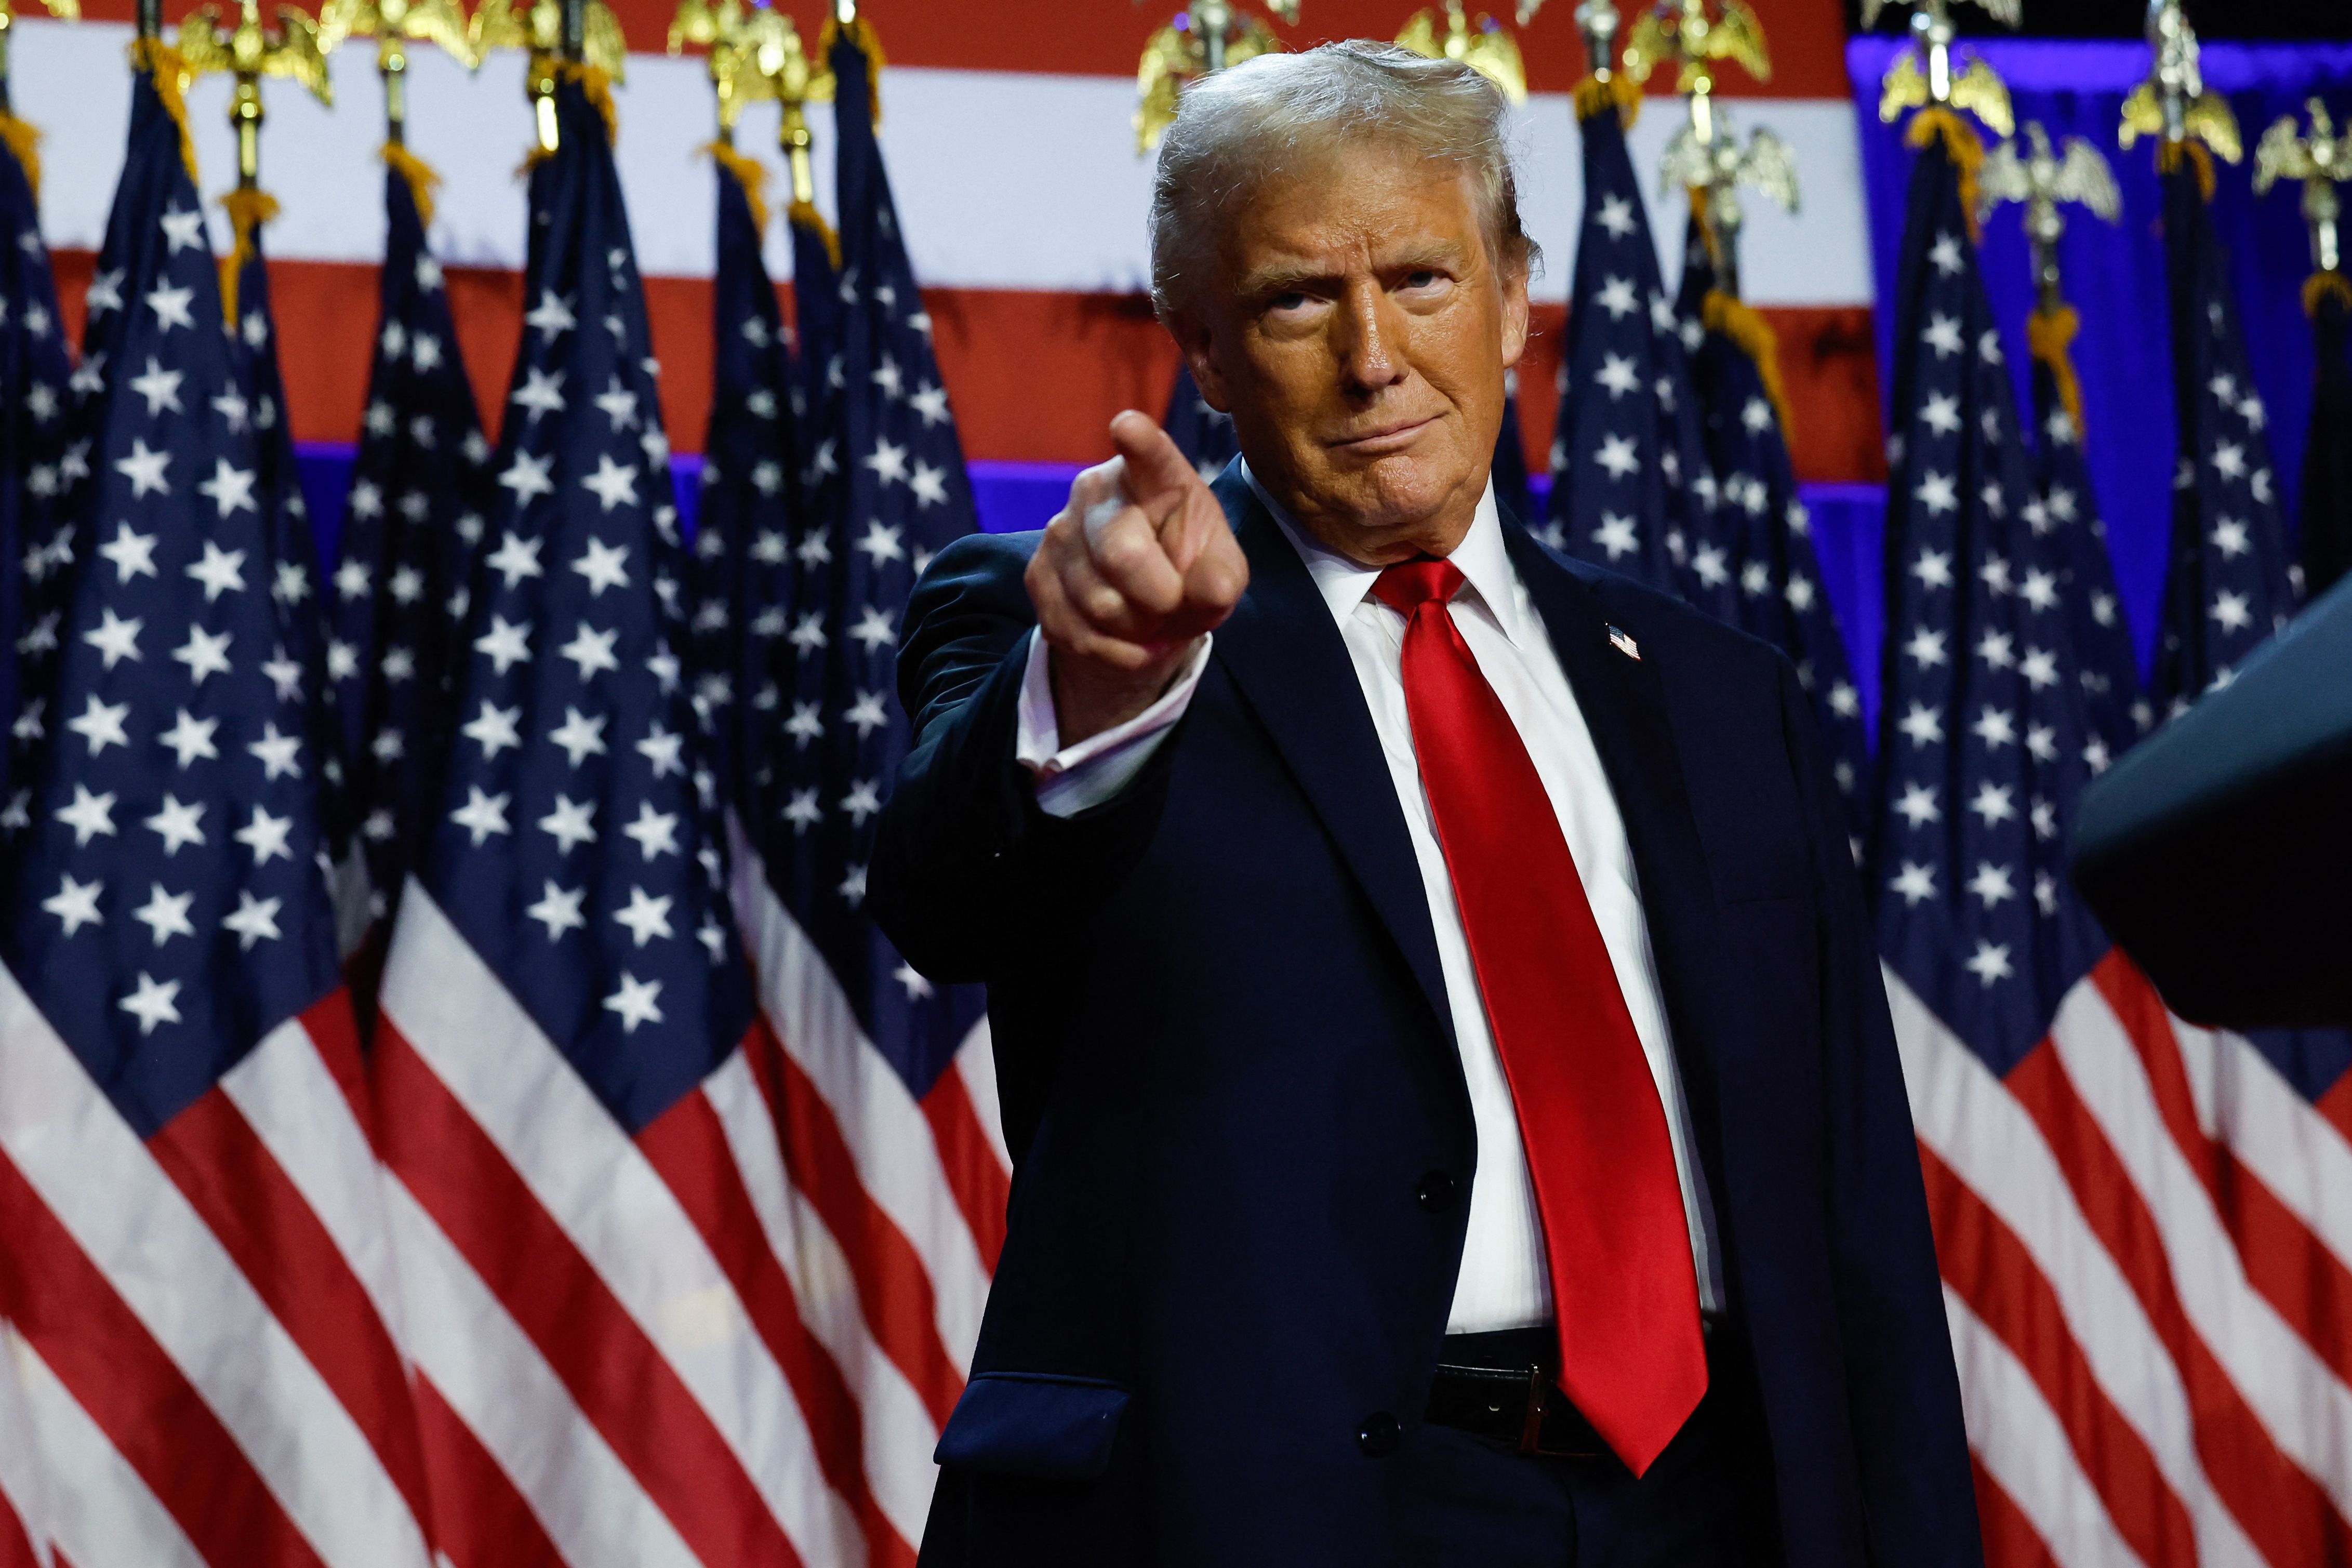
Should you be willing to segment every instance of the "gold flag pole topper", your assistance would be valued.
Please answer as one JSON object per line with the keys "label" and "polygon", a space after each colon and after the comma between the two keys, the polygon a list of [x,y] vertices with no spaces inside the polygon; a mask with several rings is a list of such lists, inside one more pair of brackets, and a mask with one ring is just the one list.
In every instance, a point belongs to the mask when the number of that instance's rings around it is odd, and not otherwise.
{"label": "gold flag pole topper", "polygon": [[803,110],[809,102],[832,102],[835,96],[835,81],[827,63],[811,57],[789,18],[779,16],[782,26],[761,39],[756,60],[781,110],[777,140],[786,158],[792,192],[788,217],[821,237],[836,267],[839,263],[838,237],[816,208],[813,167],[813,138]]}
{"label": "gold flag pole topper", "polygon": [[234,79],[228,115],[237,139],[237,184],[223,200],[236,238],[231,254],[221,263],[223,308],[231,324],[237,320],[237,276],[254,250],[257,227],[277,215],[277,202],[260,188],[258,174],[259,134],[266,112],[258,83],[264,75],[294,80],[323,104],[332,106],[331,88],[317,25],[300,9],[281,4],[277,9],[274,27],[264,24],[258,0],[241,0],[236,25],[224,32],[219,7],[208,4],[184,18],[178,30],[176,47],[192,78],[225,72]]}
{"label": "gold flag pole topper", "polygon": [[[1283,47],[1265,22],[1242,11],[1229,0],[1198,0],[1150,36],[1139,66],[1138,85],[1140,102],[1134,120],[1139,154],[1150,152],[1174,117],[1180,93],[1187,82],[1263,54],[1280,51]],[[1300,0],[1265,0],[1266,10],[1289,26],[1298,23]]]}
{"label": "gold flag pole topper", "polygon": [[[1910,110],[1933,107],[1972,112],[2000,139],[2013,134],[2014,119],[2007,89],[1989,65],[1971,52],[1964,52],[1965,68],[1955,76],[1952,62],[1955,31],[1947,0],[1862,0],[1860,21],[1865,31],[1874,26],[1883,11],[1894,5],[1909,5],[1914,47],[1901,52],[1883,81],[1879,111],[1883,122],[1892,123]],[[2021,25],[2021,0],[1973,0],[1998,23],[2014,29]]]}
{"label": "gold flag pole topper", "polygon": [[2065,309],[2057,249],[2066,224],[2062,205],[2080,205],[2110,225],[2119,221],[2121,195],[2106,160],[2089,141],[2074,135],[2063,139],[2063,153],[2038,121],[2024,125],[2029,151],[2021,156],[2013,143],[2002,142],[1989,153],[1980,176],[1979,216],[1989,216],[1996,206],[2011,202],[2023,205],[2022,226],[2031,247],[2039,312],[2053,315]]}
{"label": "gold flag pole topper", "polygon": [[[529,54],[525,89],[533,105],[538,156],[551,155],[558,146],[554,94],[562,64],[587,65],[614,85],[625,82],[626,41],[618,19],[602,0],[529,0],[518,9],[515,0],[481,0],[468,27],[468,42],[477,65],[494,48],[524,48]],[[608,96],[600,106],[610,114]]]}
{"label": "gold flag pole topper", "polygon": [[[2242,147],[2239,127],[2225,98],[2203,86],[2200,64],[2200,45],[2179,0],[2150,0],[2145,33],[2153,56],[2151,75],[2125,100],[2117,144],[2129,150],[2142,135],[2158,137],[2160,167],[2181,155],[2180,149],[2195,141],[2233,165],[2242,160]],[[2210,163],[2200,163],[2200,178],[2210,197],[2211,183]]]}
{"label": "gold flag pole topper", "polygon": [[[13,123],[13,110],[9,96],[10,31],[15,20],[10,0],[0,0],[0,122]],[[79,19],[79,0],[45,0],[47,8],[51,16],[62,20],[76,21]]]}
{"label": "gold flag pole topper", "polygon": [[377,67],[383,84],[388,140],[395,145],[404,142],[406,114],[404,87],[409,43],[433,43],[470,68],[478,63],[462,5],[456,0],[326,0],[318,26],[320,51],[330,53],[351,37],[377,38]]}
{"label": "gold flag pole topper", "polygon": [[744,104],[775,99],[776,82],[763,65],[763,58],[781,48],[780,37],[791,34],[795,50],[799,44],[791,19],[762,2],[748,8],[738,0],[681,0],[667,34],[667,51],[675,58],[689,44],[704,47],[717,102],[718,142],[731,148],[734,126]]}
{"label": "gold flag pole topper", "polygon": [[1688,95],[1689,120],[1669,142],[1660,163],[1663,189],[1685,188],[1700,220],[1718,279],[1717,290],[1732,300],[1739,297],[1738,240],[1746,218],[1738,187],[1747,184],[1793,214],[1801,197],[1793,153],[1769,129],[1758,128],[1743,148],[1724,110],[1712,104],[1717,69],[1723,64],[1738,65],[1759,83],[1771,79],[1771,65],[1762,26],[1741,0],[1725,0],[1720,19],[1709,17],[1705,0],[1664,0],[1636,19],[1627,37],[1622,68],[1638,83],[1667,62],[1678,65],[1677,90]]}
{"label": "gold flag pole topper", "polygon": [[2270,126],[2256,147],[2253,189],[2263,195],[2280,179],[2299,180],[2303,184],[2301,209],[2310,232],[2315,271],[2318,278],[2343,272],[2339,183],[2352,180],[2352,136],[2338,132],[2320,99],[2308,100],[2309,133],[2301,135],[2294,115],[2284,116]]}
{"label": "gold flag pole topper", "polygon": [[[1442,10],[1424,9],[1412,14],[1396,38],[1398,46],[1433,58],[1449,58],[1467,65],[1492,81],[1510,103],[1522,106],[1528,97],[1523,58],[1516,40],[1503,25],[1484,13],[1472,24],[1461,0],[1444,0]],[[1521,11],[1528,15],[1542,0],[1522,0]]]}

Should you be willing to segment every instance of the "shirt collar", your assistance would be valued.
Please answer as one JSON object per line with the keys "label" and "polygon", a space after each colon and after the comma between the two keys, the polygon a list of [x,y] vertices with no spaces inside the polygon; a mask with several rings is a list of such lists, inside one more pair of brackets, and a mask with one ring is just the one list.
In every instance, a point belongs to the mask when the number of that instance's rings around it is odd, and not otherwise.
{"label": "shirt collar", "polygon": [[[1464,575],[1469,590],[1479,597],[1507,637],[1516,646],[1525,646],[1528,613],[1517,574],[1508,557],[1492,478],[1476,506],[1472,525],[1448,559]],[[1241,460],[1242,476],[1301,558],[1334,619],[1343,626],[1370,593],[1382,569],[1365,566],[1323,546],[1302,530],[1257,479],[1245,459]]]}

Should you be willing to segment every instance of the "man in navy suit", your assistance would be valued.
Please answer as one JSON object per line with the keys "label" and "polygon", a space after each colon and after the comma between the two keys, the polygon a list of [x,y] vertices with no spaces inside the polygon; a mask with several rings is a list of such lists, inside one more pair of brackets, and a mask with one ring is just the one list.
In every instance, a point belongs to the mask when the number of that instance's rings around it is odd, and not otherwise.
{"label": "man in navy suit", "polygon": [[1898,1058],[1845,834],[1794,670],[1772,650],[1651,591],[1549,554],[1495,505],[1487,470],[1526,327],[1534,247],[1520,228],[1498,95],[1460,65],[1357,43],[1250,61],[1192,86],[1162,146],[1151,216],[1155,299],[1206,399],[1234,416],[1243,458],[1209,487],[1143,415],[1113,421],[1118,458],[1084,474],[1043,535],[962,540],[933,563],[908,611],[899,680],[919,735],[887,810],[868,886],[876,914],[908,960],[936,979],[987,982],[1013,1182],[1009,1230],[967,1389],[941,1438],[924,1564],[1564,1568],[1565,1564],[1974,1567],[1980,1554],[1960,1406]]}

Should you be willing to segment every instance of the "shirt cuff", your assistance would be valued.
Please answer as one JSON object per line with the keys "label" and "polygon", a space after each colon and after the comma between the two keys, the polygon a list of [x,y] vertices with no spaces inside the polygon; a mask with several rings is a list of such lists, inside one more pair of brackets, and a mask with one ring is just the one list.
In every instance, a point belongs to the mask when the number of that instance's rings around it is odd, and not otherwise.
{"label": "shirt cuff", "polygon": [[1048,648],[1034,628],[1018,706],[1017,762],[1034,775],[1038,806],[1051,816],[1068,817],[1113,799],[1139,773],[1184,712],[1209,656],[1213,637],[1205,634],[1171,684],[1150,706],[1132,719],[1066,748],[1061,746],[1051,682]]}

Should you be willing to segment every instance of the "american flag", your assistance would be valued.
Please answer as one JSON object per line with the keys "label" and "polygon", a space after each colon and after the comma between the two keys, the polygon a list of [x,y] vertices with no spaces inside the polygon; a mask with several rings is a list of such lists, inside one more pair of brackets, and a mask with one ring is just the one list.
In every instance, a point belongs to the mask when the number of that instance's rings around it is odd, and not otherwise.
{"label": "american flag", "polygon": [[838,314],[838,236],[812,205],[796,200],[786,208],[786,226],[793,258],[794,322],[788,346],[793,350],[791,383],[803,490],[811,489],[824,476],[814,465],[821,436],[819,414],[835,387],[838,338],[835,324]]}
{"label": "american flag", "polygon": [[[741,769],[747,728],[778,722],[781,694],[766,672],[772,648],[785,631],[791,540],[800,510],[800,447],[793,396],[794,374],[776,293],[761,258],[761,225],[739,163],[722,154],[714,158],[717,192],[717,263],[713,291],[713,384],[694,536],[699,579],[692,619],[697,668],[695,704],[730,801],[755,816],[761,784]],[[737,708],[748,702],[750,710],[739,723]]]}
{"label": "american flag", "polygon": [[[2048,540],[2058,559],[2062,592],[2065,597],[2092,733],[2102,749],[2101,765],[2146,733],[2153,721],[2153,708],[2142,689],[2137,649],[2117,592],[2104,523],[2090,480],[2078,414],[2060,390],[2074,381],[2064,341],[2072,337],[2073,313],[2069,307],[2062,314],[2038,312],[2032,374],[2035,426],[2034,497],[2025,508],[2029,522]],[[2039,349],[2042,342],[2051,346],[2047,358]]]}
{"label": "american flag", "polygon": [[26,771],[27,808],[11,815],[0,865],[0,1308],[20,1337],[18,1360],[58,1489],[54,1546],[75,1563],[425,1564],[425,1481],[399,1342],[401,1326],[356,1031],[340,979],[319,809],[320,755],[308,741],[318,674],[293,655],[296,606],[276,592],[299,565],[278,548],[241,378],[181,131],[145,73],[135,79],[129,152],[98,271],[110,373],[88,406],[95,480],[38,744]]}
{"label": "american flag", "polygon": [[2153,689],[2156,702],[2176,713],[2210,687],[2226,684],[2246,656],[2284,624],[2294,609],[2294,576],[2269,450],[2265,409],[2253,383],[2230,289],[2228,269],[2191,156],[2182,156],[2161,176],[2179,437],[2174,489],[2172,552]]}
{"label": "american flag", "polygon": [[825,41],[835,81],[841,258],[828,387],[818,447],[839,459],[815,488],[808,523],[797,542],[790,631],[778,649],[783,719],[754,729],[776,772],[766,819],[748,826],[759,853],[743,858],[735,889],[739,916],[753,947],[763,1010],[783,1048],[780,1118],[785,1163],[802,1220],[811,1297],[829,1310],[815,1330],[845,1375],[844,1419],[863,1431],[864,1479],[890,1534],[868,1533],[876,1561],[911,1562],[932,1491],[931,1447],[962,1389],[989,1281],[1003,1241],[1009,1167],[999,1126],[982,997],[976,987],[936,986],[891,949],[865,910],[865,880],[880,805],[910,739],[895,695],[894,665],[906,597],[933,552],[974,525],[961,450],[871,121],[872,36],[863,20]]}
{"label": "american flag", "polygon": [[1873,874],[1885,969],[1927,1185],[1991,1563],[2321,1563],[2344,1559],[2352,1495],[2352,1349],[2346,1192],[2352,1191],[2352,1101],[2341,1089],[2322,1106],[2241,1037],[2198,1029],[2168,1016],[2143,977],[2105,940],[2063,879],[2064,820],[2095,756],[2053,542],[2025,516],[2032,485],[2003,357],[1944,140],[1974,141],[1948,111],[1924,110],[1897,300],[1897,340],[1913,350],[1890,497],[1887,647]]}
{"label": "american flag", "polygon": [[1572,280],[1558,423],[1549,458],[1552,481],[1548,521],[1536,531],[1550,546],[1681,595],[1737,625],[1731,549],[1718,535],[1717,480],[1708,467],[1675,303],[1664,291],[1652,233],[1617,104],[1603,98],[1598,110],[1580,118],[1585,206]]}
{"label": "american flag", "polygon": [[486,526],[490,456],[459,352],[441,269],[425,240],[432,173],[403,149],[387,149],[385,253],[379,278],[379,316],[362,431],[344,510],[340,555],[327,585],[325,668],[334,700],[337,746],[366,873],[366,919],[378,934],[429,833],[437,769],[447,741],[446,705],[467,610],[470,556]]}
{"label": "american flag", "polygon": [[442,1547],[454,1562],[731,1565],[863,1561],[871,1526],[824,1461],[832,1368],[803,1319],[825,1304],[792,1277],[803,1245],[770,1111],[779,1056],[760,1025],[728,900],[719,789],[690,706],[688,559],[678,531],[637,271],[611,150],[587,69],[570,67],[557,89],[558,150],[532,173],[524,334],[494,468],[499,489],[473,568],[466,660],[453,685],[455,728],[429,841],[400,901],[386,962],[373,1059],[394,1230]]}
{"label": "american flag", "polygon": [[1169,398],[1163,426],[1181,453],[1192,461],[1205,481],[1213,481],[1238,452],[1237,439],[1231,416],[1213,408],[1202,397],[1188,365],[1181,363]]}
{"label": "american flag", "polygon": [[1808,695],[1857,842],[1865,832],[1871,767],[1862,710],[1846,648],[1826,594],[1779,412],[1769,394],[1763,369],[1741,342],[1704,324],[1710,296],[1717,314],[1744,308],[1717,288],[1717,272],[1701,224],[1694,218],[1686,236],[1685,262],[1677,303],[1726,536],[1732,539],[1739,626],[1780,647],[1790,658]]}
{"label": "american flag", "polygon": [[[54,1568],[47,1461],[40,1447],[30,1405],[21,1380],[14,1331],[5,1320],[0,1320],[0,1568]],[[0,1256],[0,1271],[7,1268],[5,1258]]]}
{"label": "american flag", "polygon": [[47,251],[40,237],[36,189],[13,149],[19,136],[30,142],[30,129],[0,114],[0,724],[11,731],[0,740],[0,803],[9,799],[13,759],[33,735],[16,731],[21,693],[37,690],[56,648],[61,612],[58,604],[75,552],[65,506],[76,472],[87,472],[86,453],[67,454],[72,373]]}
{"label": "american flag", "polygon": [[2305,302],[2313,322],[2315,377],[2301,484],[2300,551],[2306,575],[2305,590],[2315,599],[2352,570],[2352,280],[2340,269],[2315,274],[2305,285]]}

